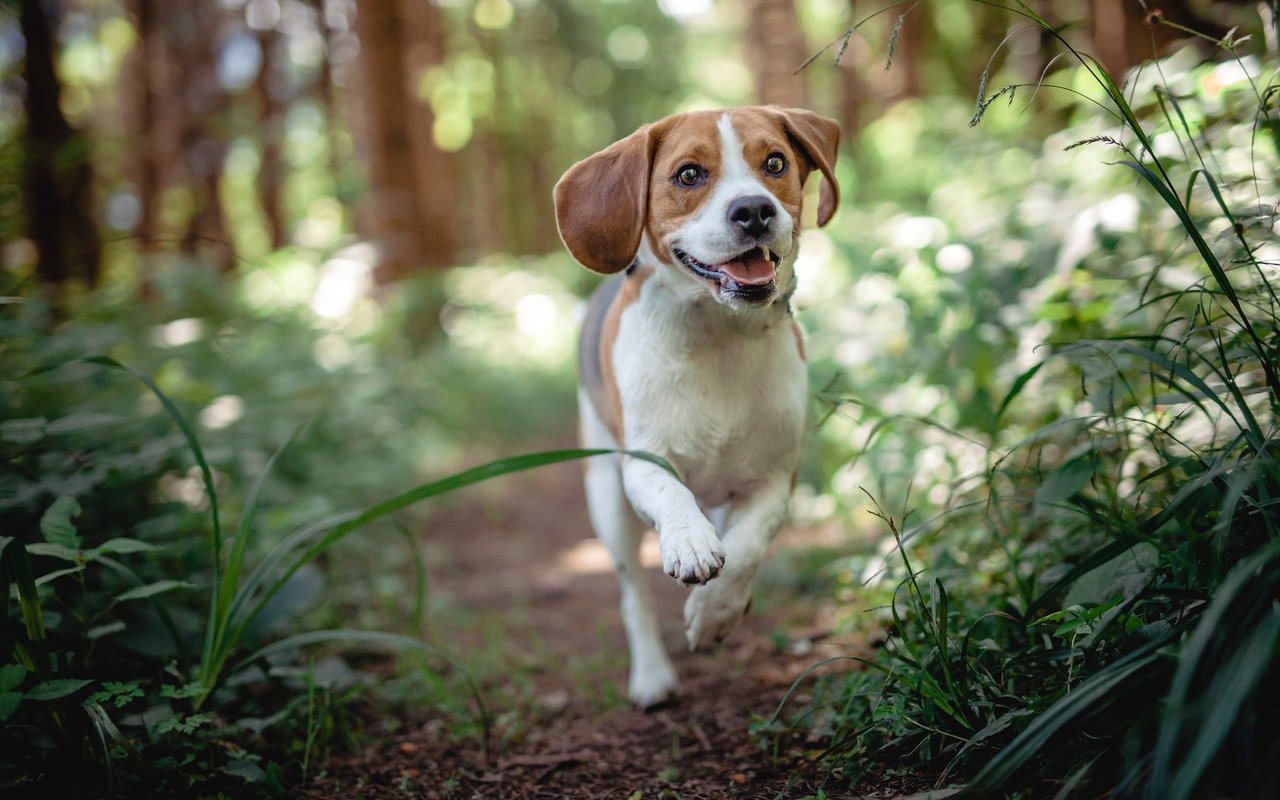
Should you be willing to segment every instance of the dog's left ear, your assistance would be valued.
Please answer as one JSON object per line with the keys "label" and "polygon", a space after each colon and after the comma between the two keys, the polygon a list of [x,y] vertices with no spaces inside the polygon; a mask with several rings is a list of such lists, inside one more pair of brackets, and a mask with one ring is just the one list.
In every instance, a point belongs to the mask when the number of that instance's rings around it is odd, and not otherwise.
{"label": "dog's left ear", "polygon": [[839,203],[840,191],[834,172],[834,165],[837,159],[840,134],[840,127],[836,121],[803,109],[772,109],[781,116],[783,125],[792,139],[798,144],[814,167],[820,171],[824,180],[820,188],[817,221],[819,227],[824,226],[834,214]]}
{"label": "dog's left ear", "polygon": [[564,244],[577,261],[592,270],[606,275],[627,269],[639,249],[648,203],[649,176],[655,144],[653,125],[646,125],[627,137],[570,167],[555,186],[553,191],[558,229]]}

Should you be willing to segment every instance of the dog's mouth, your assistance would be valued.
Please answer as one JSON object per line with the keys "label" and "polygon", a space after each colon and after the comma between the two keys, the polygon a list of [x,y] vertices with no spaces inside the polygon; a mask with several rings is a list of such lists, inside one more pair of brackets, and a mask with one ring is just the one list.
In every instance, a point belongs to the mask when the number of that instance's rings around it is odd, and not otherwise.
{"label": "dog's mouth", "polygon": [[717,285],[722,296],[726,295],[753,304],[765,303],[775,292],[776,267],[781,261],[781,256],[762,246],[745,251],[724,263],[712,264],[704,263],[679,248],[673,248],[674,255],[694,274]]}

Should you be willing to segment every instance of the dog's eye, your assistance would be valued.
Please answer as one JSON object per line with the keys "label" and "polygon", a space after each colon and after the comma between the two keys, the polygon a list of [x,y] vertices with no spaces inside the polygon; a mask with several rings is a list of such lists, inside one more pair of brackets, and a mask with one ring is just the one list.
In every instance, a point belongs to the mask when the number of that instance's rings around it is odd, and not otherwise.
{"label": "dog's eye", "polygon": [[780,153],[776,153],[769,154],[764,163],[764,169],[768,174],[777,176],[782,174],[787,169],[787,163],[784,156]]}
{"label": "dog's eye", "polygon": [[688,187],[696,186],[703,181],[704,173],[702,168],[695,164],[686,164],[679,169],[676,176],[676,180],[682,185]]}

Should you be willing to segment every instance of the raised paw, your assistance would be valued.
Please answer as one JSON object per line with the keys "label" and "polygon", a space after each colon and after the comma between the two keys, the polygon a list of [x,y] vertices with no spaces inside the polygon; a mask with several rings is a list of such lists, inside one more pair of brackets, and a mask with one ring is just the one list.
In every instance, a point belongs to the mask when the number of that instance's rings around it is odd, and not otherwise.
{"label": "raised paw", "polygon": [[743,584],[730,578],[722,579],[713,584],[695,587],[689,595],[684,606],[684,616],[686,628],[686,638],[691,651],[720,643],[734,631],[744,616],[750,601],[749,584]]}
{"label": "raised paw", "polygon": [[660,531],[660,549],[665,573],[685,584],[704,584],[717,576],[725,562],[725,552],[713,526],[708,522],[704,522],[673,530]]}

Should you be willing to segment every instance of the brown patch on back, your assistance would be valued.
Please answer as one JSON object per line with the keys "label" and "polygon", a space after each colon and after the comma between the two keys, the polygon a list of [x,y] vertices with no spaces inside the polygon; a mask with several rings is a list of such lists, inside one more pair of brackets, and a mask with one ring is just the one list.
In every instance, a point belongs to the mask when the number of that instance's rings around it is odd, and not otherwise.
{"label": "brown patch on back", "polygon": [[596,403],[596,409],[620,448],[625,445],[622,403],[615,370],[613,354],[619,331],[623,312],[639,300],[641,288],[651,273],[649,269],[638,269],[626,277],[605,316],[600,337],[600,360],[603,376],[603,403]]}

